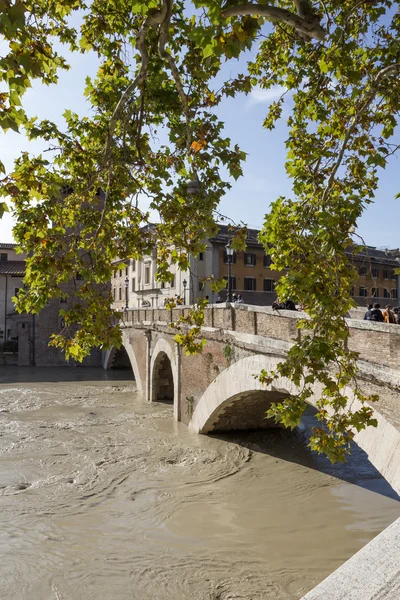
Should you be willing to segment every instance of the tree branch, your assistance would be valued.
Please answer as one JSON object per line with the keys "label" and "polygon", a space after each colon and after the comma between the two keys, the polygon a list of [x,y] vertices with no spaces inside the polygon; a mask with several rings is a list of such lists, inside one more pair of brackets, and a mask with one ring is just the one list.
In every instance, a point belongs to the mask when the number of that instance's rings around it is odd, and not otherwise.
{"label": "tree branch", "polygon": [[109,191],[111,184],[111,166],[109,163],[109,159],[113,142],[113,138],[117,123],[122,112],[134,90],[138,87],[144,84],[148,69],[149,57],[145,42],[147,33],[150,27],[163,23],[167,16],[169,6],[167,0],[165,0],[160,10],[152,11],[146,19],[139,30],[136,42],[136,47],[140,52],[142,60],[139,71],[136,77],[125,90],[120,98],[111,118],[109,124],[106,144],[103,155],[102,168],[108,166],[108,174],[107,187],[105,192],[104,205],[101,216],[99,225],[96,232],[96,238],[100,231],[104,220],[107,207],[107,203]]}
{"label": "tree branch", "polygon": [[296,1],[296,6],[301,14],[305,14],[304,5],[309,5],[308,14],[304,17],[284,9],[269,5],[261,5],[249,3],[226,9],[222,13],[223,17],[250,15],[257,16],[264,16],[273,21],[279,21],[287,24],[293,27],[300,33],[316,40],[322,41],[326,34],[325,29],[321,26],[319,17],[313,13],[308,2]]}
{"label": "tree branch", "polygon": [[354,116],[350,125],[347,130],[346,135],[343,141],[339,154],[325,188],[322,198],[322,203],[327,199],[330,189],[335,178],[336,174],[342,163],[346,149],[353,134],[354,130],[358,123],[361,117],[375,97],[380,83],[384,79],[396,71],[400,72],[400,63],[396,63],[396,64],[385,67],[377,74],[370,88],[362,101],[359,109]]}
{"label": "tree branch", "polygon": [[159,44],[159,54],[167,63],[170,69],[182,104],[186,122],[186,141],[187,151],[190,152],[192,139],[191,138],[190,119],[188,99],[183,87],[180,75],[173,56],[165,50],[165,46],[168,41],[169,29],[172,12],[173,3],[172,0],[166,0],[167,8],[167,12],[166,17],[163,22],[160,29]]}
{"label": "tree branch", "polygon": [[109,153],[111,149],[113,136],[119,116],[126,104],[133,91],[143,82],[146,76],[149,61],[149,57],[145,42],[146,35],[150,27],[163,23],[167,15],[168,5],[165,1],[160,10],[152,12],[147,18],[139,30],[136,43],[136,46],[140,53],[142,60],[139,72],[136,77],[126,89],[120,99],[109,122],[108,135],[106,146],[104,153],[104,161],[107,162]]}

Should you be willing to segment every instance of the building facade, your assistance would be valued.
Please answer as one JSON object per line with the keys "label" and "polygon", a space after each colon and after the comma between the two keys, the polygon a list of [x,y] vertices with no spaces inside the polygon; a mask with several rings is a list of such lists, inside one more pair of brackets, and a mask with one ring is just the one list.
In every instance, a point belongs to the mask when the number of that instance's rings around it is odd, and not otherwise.
{"label": "building facade", "polygon": [[17,295],[18,291],[22,286],[25,269],[25,255],[16,253],[16,243],[0,243],[0,344],[8,343],[8,347],[12,348],[17,336],[17,329],[11,316],[15,311],[15,307],[12,298]]}
{"label": "building facade", "polygon": [[[63,284],[63,290],[67,295],[67,299],[53,298],[42,311],[37,315],[16,312],[12,298],[18,294],[18,290],[23,286],[23,280],[25,272],[25,254],[16,254],[17,245],[13,243],[0,243],[0,364],[16,364],[20,366],[54,366],[67,364],[64,353],[59,349],[49,346],[50,339],[52,334],[61,331],[64,325],[59,314],[60,307],[65,308],[69,306],[69,298],[72,298],[75,286],[85,283],[79,281]],[[102,352],[96,348],[82,363],[86,366],[102,366]],[[75,364],[71,359],[68,364]]]}
{"label": "building facade", "polygon": [[[186,272],[182,272],[171,266],[174,278],[171,284],[156,282],[155,277],[157,262],[156,252],[139,260],[122,261],[116,262],[111,284],[116,309],[144,307],[162,307],[167,298],[176,298],[186,304],[193,304],[199,298],[207,297],[211,303],[216,302],[219,297],[211,291],[209,283],[202,280],[207,277],[222,278],[228,279],[228,259],[225,248],[232,237],[232,232],[226,225],[221,225],[218,234],[206,240],[205,250],[196,257],[190,257],[190,269]],[[400,250],[382,250],[367,246],[358,254],[353,256],[349,249],[349,259],[358,270],[359,276],[352,292],[354,299],[358,305],[363,306],[371,302],[379,302],[382,306],[388,303],[396,305],[400,296],[400,280],[394,271],[400,267]],[[232,258],[231,271],[231,283],[233,292],[241,295],[245,303],[257,305],[271,305],[276,298],[275,285],[282,274],[271,269],[271,259],[258,240],[259,230],[248,229],[247,246],[246,251],[235,252]],[[219,294],[220,301],[226,300],[226,289]]]}

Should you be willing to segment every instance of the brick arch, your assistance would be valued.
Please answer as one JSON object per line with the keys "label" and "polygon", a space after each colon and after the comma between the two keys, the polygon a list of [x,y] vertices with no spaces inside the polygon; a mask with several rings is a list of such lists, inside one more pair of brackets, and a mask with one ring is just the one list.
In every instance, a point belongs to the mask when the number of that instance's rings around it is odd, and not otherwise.
{"label": "brick arch", "polygon": [[159,401],[171,401],[176,407],[178,402],[178,373],[174,353],[170,345],[167,340],[160,338],[157,342],[152,352],[150,364],[150,401],[154,402]]}
{"label": "brick arch", "polygon": [[[189,427],[193,432],[206,434],[219,427],[226,429],[226,425],[233,414],[239,407],[249,401],[249,409],[254,403],[258,417],[262,416],[261,408],[273,400],[289,393],[296,393],[296,386],[286,378],[278,378],[272,385],[264,386],[253,375],[258,373],[263,369],[268,371],[274,370],[281,359],[270,356],[258,355],[242,359],[235,363],[218,375],[214,381],[210,384],[201,397],[194,411]],[[370,427],[356,434],[354,440],[362,450],[364,450],[373,466],[383,475],[396,491],[400,494],[400,432],[387,421],[374,407],[375,416],[378,422],[378,428]],[[321,388],[318,384],[314,390],[314,395],[309,399],[309,403],[314,406],[317,399],[320,395]],[[362,405],[354,399],[352,409],[358,409]],[[346,392],[351,398],[351,389]],[[246,413],[242,410],[242,418]]]}
{"label": "brick arch", "polygon": [[242,359],[223,371],[208,387],[198,402],[189,425],[190,429],[198,433],[208,433],[214,430],[243,429],[262,427],[269,427],[273,424],[265,420],[265,412],[270,404],[296,391],[294,384],[285,378],[280,378],[274,382],[272,386],[264,386],[254,376],[263,369],[270,371],[274,369],[281,360],[263,355],[257,355]]}
{"label": "brick arch", "polygon": [[[143,395],[143,387],[138,364],[137,359],[128,335],[124,330],[122,333],[122,345],[125,349],[129,358],[134,377],[139,394]],[[110,369],[117,349],[114,347],[105,352],[103,363],[103,368],[107,370]]]}

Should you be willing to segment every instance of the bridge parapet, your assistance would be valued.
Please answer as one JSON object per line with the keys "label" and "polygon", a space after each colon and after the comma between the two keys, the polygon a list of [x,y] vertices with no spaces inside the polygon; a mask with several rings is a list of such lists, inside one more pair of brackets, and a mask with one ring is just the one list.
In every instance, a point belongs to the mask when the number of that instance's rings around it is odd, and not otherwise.
{"label": "bridge parapet", "polygon": [[[296,323],[298,319],[307,316],[303,313],[291,311],[274,311],[269,307],[242,305],[229,306],[225,304],[208,306],[205,310],[205,320],[204,327],[208,329],[214,329],[226,332],[235,332],[255,336],[259,336],[293,343],[306,334],[306,330],[297,330]],[[356,319],[347,319],[350,335],[348,342],[349,349],[358,353],[361,360],[389,367],[400,372],[400,326],[392,324],[378,323]],[[122,323],[122,327],[141,327],[150,326],[157,323],[167,325],[177,321],[180,316],[185,316],[189,313],[190,307],[179,307],[174,309],[160,308],[152,308],[130,309],[126,312]]]}

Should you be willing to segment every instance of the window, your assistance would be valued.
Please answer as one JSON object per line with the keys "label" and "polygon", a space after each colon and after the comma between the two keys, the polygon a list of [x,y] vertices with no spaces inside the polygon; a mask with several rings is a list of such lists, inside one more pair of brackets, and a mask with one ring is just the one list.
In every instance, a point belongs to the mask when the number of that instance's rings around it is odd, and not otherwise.
{"label": "window", "polygon": [[113,291],[113,298],[115,301],[116,295],[116,289],[114,286]]}
{"label": "window", "polygon": [[271,260],[271,256],[267,255],[265,255],[264,258],[264,267],[268,268],[269,267],[270,267],[272,261]]}
{"label": "window", "polygon": [[391,279],[393,280],[397,280],[397,276],[395,272],[396,271],[392,271],[391,275]]}
{"label": "window", "polygon": [[119,276],[122,277],[122,269],[119,269]]}
{"label": "window", "polygon": [[372,271],[372,276],[374,279],[378,279],[379,277],[379,270],[377,268],[373,268]]}
{"label": "window", "polygon": [[247,266],[255,266],[256,264],[256,254],[246,253],[244,255],[244,264]]}
{"label": "window", "polygon": [[352,287],[350,291],[350,296],[353,297],[354,297],[355,293],[354,287]]}
{"label": "window", "polygon": [[359,296],[362,297],[367,297],[367,289],[364,287],[360,287],[359,290]]}
{"label": "window", "polygon": [[125,269],[125,276],[128,276],[128,266],[126,266]]}
{"label": "window", "polygon": [[122,300],[122,288],[120,285],[119,289],[119,293],[118,294],[119,300]]}
{"label": "window", "polygon": [[200,252],[199,255],[199,261],[204,261],[204,252]]}
{"label": "window", "polygon": [[175,288],[175,277],[173,277],[173,279],[171,281],[170,287],[173,288]]}
{"label": "window", "polygon": [[[236,290],[237,289],[236,284],[236,277],[232,277],[230,278],[231,284],[231,288],[232,290]],[[226,279],[228,282],[228,275],[227,275],[223,278]],[[226,286],[226,289],[228,289],[228,283]]]}
{"label": "window", "polygon": [[386,298],[390,298],[390,294],[388,290],[386,289],[384,289],[383,292],[383,297]]}
{"label": "window", "polygon": [[393,299],[397,299],[398,297],[398,293],[397,289],[392,289],[391,292],[391,298]]}
{"label": "window", "polygon": [[256,280],[255,278],[245,277],[244,280],[244,290],[249,291],[255,291],[256,289]]}
{"label": "window", "polygon": [[135,292],[136,288],[136,282],[135,278],[132,278],[131,289],[132,292]]}
{"label": "window", "polygon": [[0,261],[2,262],[6,262],[8,259],[8,254],[6,253],[1,253],[0,256]]}
{"label": "window", "polygon": [[131,261],[132,267],[132,272],[135,272],[136,268],[136,261],[134,260]]}
{"label": "window", "polygon": [[117,270],[114,270],[113,276],[114,276],[115,279],[117,275]]}
{"label": "window", "polygon": [[150,263],[146,263],[148,264],[145,264],[145,285],[149,285],[150,283]]}
{"label": "window", "polygon": [[375,298],[378,298],[379,296],[379,288],[372,288],[371,296]]}
{"label": "window", "polygon": [[163,289],[165,289],[165,282],[163,282],[165,281],[161,282],[160,288]]}
{"label": "window", "polygon": [[[231,264],[236,264],[236,252],[234,252],[234,254],[230,257],[231,261]],[[224,251],[224,263],[227,264],[228,262],[228,256],[225,250]]]}
{"label": "window", "polygon": [[366,276],[367,272],[367,268],[364,266],[363,266],[359,268],[359,275],[362,276]]}
{"label": "window", "polygon": [[275,280],[269,279],[264,279],[264,291],[269,292],[274,292]]}
{"label": "window", "polygon": [[389,279],[389,272],[388,270],[384,270],[383,272],[383,276],[385,280]]}

